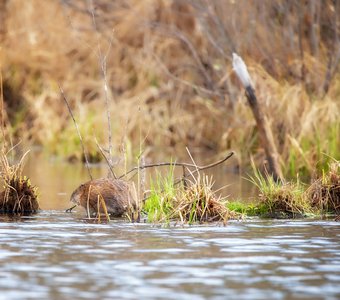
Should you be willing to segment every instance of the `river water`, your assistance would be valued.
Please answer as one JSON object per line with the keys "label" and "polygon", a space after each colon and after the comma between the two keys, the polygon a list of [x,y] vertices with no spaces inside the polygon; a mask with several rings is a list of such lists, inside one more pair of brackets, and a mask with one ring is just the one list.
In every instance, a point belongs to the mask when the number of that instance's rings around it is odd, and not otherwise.
{"label": "river water", "polygon": [[[69,193],[87,176],[85,171],[66,164],[46,164],[50,180],[40,175],[44,167],[30,162],[27,167],[32,181],[40,187],[42,211],[33,216],[14,218],[0,215],[0,299],[177,299],[340,299],[340,224],[331,220],[269,220],[251,219],[243,221],[231,221],[225,226],[220,225],[172,226],[168,228],[149,224],[132,224],[122,220],[114,220],[107,224],[92,224],[85,221],[83,211],[79,210],[74,213],[65,213],[64,209],[69,206]],[[102,171],[99,167],[95,176],[101,176]]]}
{"label": "river water", "polygon": [[330,221],[274,221],[250,220],[241,222],[233,221],[225,226],[202,226],[163,228],[145,224],[131,224],[120,221],[114,221],[108,224],[87,224],[79,214],[69,214],[59,211],[43,211],[37,215],[14,221],[2,216],[0,227],[0,240],[1,244],[0,257],[0,299],[261,299],[340,299],[340,228],[338,223]]}

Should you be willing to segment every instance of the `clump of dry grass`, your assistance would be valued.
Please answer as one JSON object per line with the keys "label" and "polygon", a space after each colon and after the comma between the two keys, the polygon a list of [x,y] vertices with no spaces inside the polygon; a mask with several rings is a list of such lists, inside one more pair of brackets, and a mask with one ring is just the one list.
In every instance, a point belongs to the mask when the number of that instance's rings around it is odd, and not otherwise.
{"label": "clump of dry grass", "polygon": [[340,215],[340,165],[339,161],[333,159],[333,163],[330,164],[327,171],[323,170],[322,176],[317,179],[309,185],[302,184],[299,180],[287,182],[276,181],[266,173],[265,175],[261,174],[252,161],[253,171],[254,175],[250,177],[250,181],[257,186],[260,192],[259,197],[260,202],[257,206],[257,210],[260,215],[266,215],[272,217],[299,217],[310,214],[317,215],[321,215],[329,213]]}
{"label": "clump of dry grass", "polygon": [[[235,80],[231,74],[230,56],[233,51],[239,52],[247,63],[259,98],[271,125],[278,149],[285,164],[285,173],[292,177],[303,172],[310,176],[312,166],[321,161],[319,170],[328,163],[322,152],[338,159],[340,146],[338,119],[340,108],[337,100],[340,89],[340,78],[336,70],[338,64],[337,20],[339,11],[330,0],[322,6],[316,2],[306,5],[275,0],[258,2],[236,1],[222,1],[214,3],[201,0],[185,0],[181,1],[151,0],[97,1],[94,13],[97,26],[93,24],[90,1],[27,1],[13,0],[8,2],[1,32],[2,46],[0,56],[6,86],[5,105],[13,130],[19,138],[48,147],[50,152],[81,160],[82,156],[77,137],[61,99],[57,83],[63,86],[79,124],[89,154],[95,162],[99,157],[93,136],[97,137],[100,144],[107,144],[104,98],[108,98],[112,115],[111,124],[114,149],[114,154],[118,154],[121,137],[126,136],[131,149],[138,149],[139,130],[144,137],[147,150],[157,152],[160,147],[174,150],[183,149],[183,145],[222,152],[228,149],[236,150],[241,165],[248,166],[250,152],[259,161],[263,159],[263,150],[258,145],[258,137],[254,121]],[[107,91],[103,87],[102,64],[100,52],[105,56]],[[135,118],[140,110],[143,118]]]}
{"label": "clump of dry grass", "polygon": [[230,219],[240,218],[240,214],[230,211],[227,207],[227,201],[217,196],[213,189],[213,184],[212,179],[205,175],[200,174],[195,178],[191,180],[186,180],[184,184],[175,184],[171,171],[167,177],[158,177],[155,183],[151,183],[151,188],[150,195],[145,202],[143,209],[147,214],[147,218],[149,222],[158,223],[156,222],[168,223],[173,221],[190,224],[208,222],[226,222]]}
{"label": "clump of dry grass", "polygon": [[182,222],[187,222],[190,224],[197,222],[201,223],[204,222],[225,222],[231,219],[239,218],[238,214],[230,211],[227,207],[227,201],[216,195],[216,194],[213,190],[213,183],[212,178],[205,175],[200,175],[194,180],[189,182],[187,187],[181,191],[179,197],[175,200],[176,205],[175,214],[177,214]]}
{"label": "clump of dry grass", "polygon": [[250,181],[260,190],[259,199],[260,203],[259,204],[260,210],[262,215],[270,217],[283,218],[301,217],[311,212],[311,207],[309,202],[305,196],[305,188],[299,181],[295,182],[283,182],[280,180],[274,180],[272,176],[267,173],[264,176],[255,166],[253,161],[252,163],[254,175],[250,177]]}
{"label": "clump of dry grass", "polygon": [[331,164],[328,172],[324,172],[322,176],[313,182],[306,192],[311,202],[311,206],[321,211],[321,213],[325,213],[329,212],[333,213],[340,214],[340,165],[339,160]]}
{"label": "clump of dry grass", "polygon": [[132,201],[129,201],[126,213],[123,215],[131,222],[140,222],[141,220],[141,202],[139,199],[136,187],[134,183],[132,182],[129,187],[133,199],[135,199],[132,204]]}
{"label": "clump of dry grass", "polygon": [[17,214],[30,213],[34,213],[38,211],[39,207],[37,191],[37,188],[32,185],[29,179],[22,175],[23,161],[25,154],[17,164],[10,165],[6,154],[3,150],[0,154],[0,158],[1,178],[4,184],[4,190],[0,194],[0,213],[13,213]]}
{"label": "clump of dry grass", "polygon": [[264,205],[268,205],[273,216],[278,217],[301,217],[310,212],[310,207],[304,196],[304,189],[296,183],[289,182],[278,186],[271,194],[260,194],[260,200]]}

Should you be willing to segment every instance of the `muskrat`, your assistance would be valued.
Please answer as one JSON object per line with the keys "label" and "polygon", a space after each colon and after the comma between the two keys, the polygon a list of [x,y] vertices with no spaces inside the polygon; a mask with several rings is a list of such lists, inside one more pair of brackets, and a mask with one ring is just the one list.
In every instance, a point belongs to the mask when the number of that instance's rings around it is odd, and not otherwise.
{"label": "muskrat", "polygon": [[136,209],[136,196],[133,192],[131,184],[125,181],[120,179],[101,178],[92,180],[80,185],[71,195],[70,201],[82,206],[91,214],[96,213],[105,213],[105,210],[101,204],[101,196],[105,203],[107,212],[114,217],[121,217],[130,208]]}

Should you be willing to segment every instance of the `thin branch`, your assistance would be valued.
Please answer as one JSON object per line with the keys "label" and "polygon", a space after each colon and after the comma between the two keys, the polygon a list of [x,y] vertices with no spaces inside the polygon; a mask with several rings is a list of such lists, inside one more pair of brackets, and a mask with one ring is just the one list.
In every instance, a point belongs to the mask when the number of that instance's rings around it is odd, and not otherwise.
{"label": "thin branch", "polygon": [[117,179],[117,177],[114,171],[113,170],[111,162],[109,160],[105,154],[102,147],[100,146],[96,137],[95,135],[95,140],[96,144],[102,155],[105,159],[109,168],[114,179]]}
{"label": "thin branch", "polygon": [[185,85],[202,92],[208,95],[212,95],[221,97],[222,93],[221,92],[217,92],[192,83],[189,81],[182,79],[178,77],[173,74],[156,54],[153,54],[153,56],[156,60],[159,65],[165,74],[169,76],[173,80]]}
{"label": "thin branch", "polygon": [[230,152],[227,156],[220,160],[216,162],[207,165],[201,166],[199,166],[195,164],[186,163],[168,162],[158,163],[145,165],[137,167],[134,167],[124,174],[118,177],[120,179],[135,171],[140,170],[147,168],[157,167],[168,166],[180,166],[189,168],[193,168],[197,169],[191,173],[196,173],[200,171],[208,169],[216,166],[224,162],[234,155],[234,152]]}
{"label": "thin branch", "polygon": [[301,3],[301,2],[297,0],[296,5],[297,5],[298,13],[298,40],[299,50],[301,65],[301,80],[306,87],[306,70],[304,58],[304,54],[303,39],[303,21],[304,11],[304,7]]}
{"label": "thin branch", "polygon": [[213,82],[211,77],[206,70],[206,69],[203,64],[199,54],[196,49],[195,47],[188,37],[181,31],[174,28],[169,28],[164,25],[157,23],[153,23],[155,24],[151,24],[152,27],[158,31],[158,32],[175,38],[182,42],[187,48],[191,54],[191,55],[202,75],[210,90],[214,89],[213,88]]}
{"label": "thin branch", "polygon": [[191,154],[189,149],[188,148],[187,146],[186,149],[186,150],[192,162],[195,167],[195,171],[194,169],[195,172],[194,172],[189,169],[188,170],[193,179],[195,180],[195,177],[193,176],[196,172],[200,172],[199,171],[198,167],[192,155]]}
{"label": "thin branch", "polygon": [[87,170],[91,180],[93,179],[90,169],[89,164],[88,158],[83,141],[78,125],[75,119],[72,111],[69,104],[64,92],[62,88],[58,82],[59,89],[63,98],[64,101],[68,109],[70,115],[74,123],[79,139],[81,143],[83,153],[85,160]]}
{"label": "thin branch", "polygon": [[[198,166],[194,164],[180,163],[165,163],[149,165],[145,165],[144,168],[150,167],[165,166],[182,166],[183,169],[184,170],[187,169],[190,174],[186,175],[184,171],[183,171],[183,177],[174,181],[174,185],[176,185],[182,182],[184,182],[184,187],[186,187],[186,182],[185,180],[189,175],[194,178],[194,174],[195,174],[203,170],[211,168],[220,164],[224,162],[234,155],[234,152],[230,152],[226,157],[216,162],[203,166]],[[143,198],[142,202],[144,202],[151,196],[146,196],[148,197]],[[129,173],[137,169],[135,168],[127,172]],[[196,169],[192,171],[189,168],[191,167]],[[188,156],[191,156],[190,152]]]}
{"label": "thin branch", "polygon": [[[107,76],[107,57],[111,49],[112,45],[112,38],[111,36],[110,42],[105,55],[103,55],[103,54],[100,43],[99,31],[98,30],[95,16],[93,0],[90,1],[91,6],[90,11],[92,17],[92,21],[94,28],[95,31],[97,35],[98,57],[100,64],[101,71],[104,84],[104,93],[106,109],[107,117],[108,134],[109,154],[108,164],[111,169],[112,161],[112,147],[113,149],[112,140],[111,117],[109,106],[109,96],[108,94],[109,90]],[[107,160],[106,155],[105,158]]]}
{"label": "thin branch", "polygon": [[216,27],[219,32],[217,34],[219,38],[223,38],[225,46],[229,46],[229,50],[233,51],[237,50],[234,42],[227,31],[227,27],[223,22],[220,16],[219,9],[223,7],[221,6],[220,6],[216,8],[216,3],[211,5],[210,5],[209,1],[205,1],[206,3],[207,11],[209,18],[210,16],[209,21],[215,22],[214,23]]}

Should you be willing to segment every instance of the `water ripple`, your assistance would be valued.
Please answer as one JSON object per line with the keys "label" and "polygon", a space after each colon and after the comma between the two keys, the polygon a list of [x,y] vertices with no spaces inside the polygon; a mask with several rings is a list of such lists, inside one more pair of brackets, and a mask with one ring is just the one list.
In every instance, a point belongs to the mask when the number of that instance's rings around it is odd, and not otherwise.
{"label": "water ripple", "polygon": [[313,298],[335,299],[340,298],[340,227],[338,223],[325,221],[315,221],[253,220],[245,222],[231,222],[226,226],[192,226],[168,228],[161,228],[146,224],[129,224],[117,221],[106,224],[90,224],[72,215],[54,211],[42,213],[34,217],[12,222],[6,220],[0,224],[0,281],[1,299],[27,299],[37,298],[66,299],[142,299],[268,299]]}

